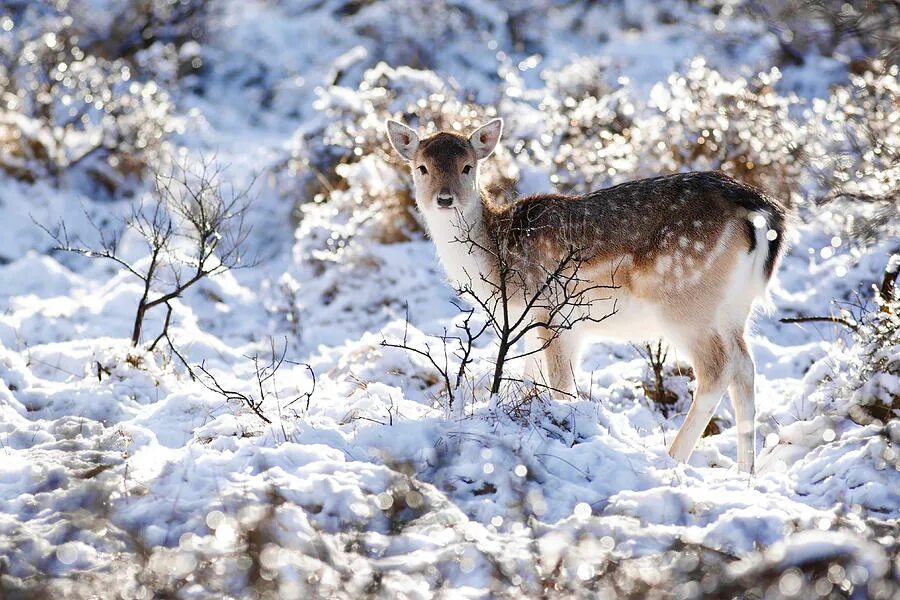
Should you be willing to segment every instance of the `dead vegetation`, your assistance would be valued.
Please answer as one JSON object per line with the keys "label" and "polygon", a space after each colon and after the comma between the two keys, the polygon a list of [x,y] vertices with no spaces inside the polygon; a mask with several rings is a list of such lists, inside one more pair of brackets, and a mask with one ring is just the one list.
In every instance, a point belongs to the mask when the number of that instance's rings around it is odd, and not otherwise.
{"label": "dead vegetation", "polygon": [[[203,160],[196,167],[186,162],[173,165],[168,172],[157,172],[153,194],[147,202],[141,201],[134,205],[130,218],[110,230],[92,222],[98,238],[94,243],[70,237],[64,221],[51,228],[40,225],[56,243],[54,250],[112,262],[141,282],[142,292],[137,303],[131,336],[131,344],[136,347],[140,344],[146,313],[157,308],[165,308],[165,315],[161,331],[148,347],[151,351],[164,339],[171,345],[169,330],[173,309],[172,302],[202,279],[236,269],[252,267],[256,260],[247,256],[248,248],[246,242],[251,230],[246,220],[251,204],[249,188],[239,191],[222,181],[222,169],[212,160]],[[119,251],[119,246],[126,229],[136,233],[147,248],[147,259],[137,262],[127,261]]]}

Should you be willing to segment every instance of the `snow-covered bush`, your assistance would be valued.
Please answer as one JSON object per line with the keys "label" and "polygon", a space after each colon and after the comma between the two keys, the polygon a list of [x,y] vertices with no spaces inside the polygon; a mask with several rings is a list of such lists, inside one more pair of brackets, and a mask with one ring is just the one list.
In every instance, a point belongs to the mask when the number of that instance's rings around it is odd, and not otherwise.
{"label": "snow-covered bush", "polygon": [[788,64],[802,64],[810,53],[817,53],[823,56],[845,55],[854,59],[877,58],[896,61],[900,47],[897,26],[900,21],[900,6],[895,2],[876,0],[864,0],[850,3],[842,0],[743,0],[736,3],[724,3],[733,12],[736,5],[739,10],[767,24],[772,32],[777,35],[780,45],[782,62]]}
{"label": "snow-covered bush", "polygon": [[558,72],[546,75],[548,87],[555,92],[544,99],[541,105],[545,115],[552,142],[547,152],[553,165],[551,180],[560,190],[568,192],[585,192],[639,172],[644,132],[636,121],[636,106],[629,89],[623,85],[615,89],[602,78],[602,65],[592,60],[578,60]]}
{"label": "snow-covered bush", "polygon": [[204,42],[216,4],[202,0],[130,0],[126,2],[115,0],[56,0],[52,2],[12,2],[8,16],[19,28],[59,20],[77,37],[80,48],[86,53],[111,60],[125,59],[137,74],[149,79],[169,79],[169,75],[181,75],[195,71],[202,66],[202,61],[198,61],[199,42]]}
{"label": "snow-covered bush", "polygon": [[896,64],[889,67],[877,62],[860,75],[851,74],[849,83],[835,87],[827,100],[815,99],[805,114],[812,130],[808,167],[819,188],[817,200],[821,203],[842,199],[867,207],[851,225],[852,237],[861,241],[895,237],[900,231],[898,212],[900,205],[900,98],[899,68]]}
{"label": "snow-covered bush", "polygon": [[731,80],[707,65],[703,58],[695,58],[684,73],[673,73],[666,82],[653,86],[647,105],[640,105],[626,85],[614,87],[598,83],[586,85],[576,77],[572,83],[557,86],[557,100],[545,100],[544,107],[554,127],[554,147],[551,152],[555,169],[552,179],[560,189],[582,191],[636,177],[691,170],[719,170],[786,199],[797,190],[802,177],[802,168],[797,159],[802,155],[806,130],[791,118],[790,110],[800,102],[794,95],[780,95],[774,88],[781,75],[776,68],[747,80],[741,77]]}
{"label": "snow-covered bush", "polygon": [[848,413],[855,422],[865,425],[876,421],[886,425],[892,421],[900,427],[900,298],[882,305],[879,310],[874,311],[860,324],[854,336],[856,347],[856,378],[851,384]]}
{"label": "snow-covered bush", "polygon": [[77,14],[81,41],[86,51],[110,59],[127,59],[137,71],[155,79],[183,76],[197,71],[204,65],[199,55],[200,44],[206,36],[214,3],[198,0],[131,0],[127,2],[110,0],[69,0],[70,11]]}
{"label": "snow-covered bush", "polygon": [[[810,394],[822,414],[849,418],[858,424],[894,427],[894,436],[900,435],[900,298],[896,293],[897,274],[900,269],[900,254],[895,254],[889,260],[880,286],[872,285],[873,298],[843,304],[837,315],[805,318],[809,320],[836,323],[849,332],[848,336],[835,344],[830,355],[817,362],[807,373],[807,381],[813,390]],[[896,458],[900,465],[900,454]]]}
{"label": "snow-covered bush", "polygon": [[481,5],[463,0],[445,0],[424,3],[417,0],[393,0],[378,2],[365,2],[338,0],[333,3],[335,12],[344,15],[348,25],[360,35],[372,41],[373,53],[392,65],[407,65],[414,68],[427,69],[462,60],[472,60],[471,48],[488,37],[506,36],[506,17],[487,3]]}
{"label": "snow-covered bush", "polygon": [[648,139],[645,148],[652,160],[641,162],[657,165],[664,171],[706,170],[715,169],[789,200],[791,191],[796,189],[802,174],[797,159],[803,151],[803,129],[790,118],[790,109],[799,102],[795,96],[778,94],[774,86],[780,78],[780,72],[775,68],[750,79],[740,78],[729,80],[707,65],[703,58],[695,58],[684,74],[672,74],[665,85],[657,84],[650,93],[650,108],[655,112],[642,121]]}
{"label": "snow-covered bush", "polygon": [[81,32],[73,15],[49,10],[25,18],[24,14],[0,17],[0,24],[7,33],[0,42],[0,168],[14,177],[28,181],[49,178],[59,184],[64,176],[80,179],[85,176],[114,194],[131,175],[140,177],[159,151],[165,137],[176,126],[170,116],[172,105],[168,93],[152,80],[138,80],[132,61],[93,54],[85,49]]}

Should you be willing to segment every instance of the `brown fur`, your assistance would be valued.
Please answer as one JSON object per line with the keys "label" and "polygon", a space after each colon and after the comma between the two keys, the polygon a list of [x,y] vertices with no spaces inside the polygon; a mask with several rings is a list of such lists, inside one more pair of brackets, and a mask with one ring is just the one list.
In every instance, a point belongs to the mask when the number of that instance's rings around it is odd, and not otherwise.
{"label": "brown fur", "polygon": [[755,245],[753,230],[746,226],[751,211],[767,212],[783,221],[785,210],[780,202],[721,173],[703,172],[672,175],[635,181],[579,196],[548,194],[525,196],[508,205],[498,205],[485,200],[484,207],[485,226],[498,246],[525,265],[553,264],[571,248],[580,249],[592,263],[615,263],[625,257],[632,257],[620,266],[617,283],[632,286],[635,293],[647,292],[639,285],[634,285],[634,273],[649,273],[656,284],[660,278],[652,275],[661,257],[679,253],[683,259],[682,270],[686,272],[703,263],[711,249],[731,222],[744,222],[742,246],[749,252]]}

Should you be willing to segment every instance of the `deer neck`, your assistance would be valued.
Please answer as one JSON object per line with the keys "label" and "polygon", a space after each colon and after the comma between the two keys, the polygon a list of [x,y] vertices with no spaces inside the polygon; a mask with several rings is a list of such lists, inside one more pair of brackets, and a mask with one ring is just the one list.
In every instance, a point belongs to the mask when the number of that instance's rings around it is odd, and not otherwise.
{"label": "deer neck", "polygon": [[480,278],[490,276],[493,270],[489,255],[484,249],[489,247],[489,234],[485,217],[486,207],[484,198],[480,195],[480,201],[471,204],[467,210],[454,212],[447,217],[439,213],[427,220],[430,236],[435,244],[439,259],[451,284],[458,290],[467,287],[479,287],[483,283]]}

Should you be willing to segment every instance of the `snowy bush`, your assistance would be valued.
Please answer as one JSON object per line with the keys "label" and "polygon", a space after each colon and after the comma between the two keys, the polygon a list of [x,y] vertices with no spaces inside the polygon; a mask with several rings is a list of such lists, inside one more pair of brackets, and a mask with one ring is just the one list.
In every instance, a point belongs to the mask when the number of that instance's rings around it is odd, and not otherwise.
{"label": "snowy bush", "polygon": [[[636,108],[628,87],[622,86],[617,89],[607,84],[602,77],[601,66],[594,61],[577,61],[558,73],[548,74],[548,87],[556,93],[543,99],[542,106],[552,141],[547,151],[555,168],[550,180],[561,190],[572,193],[582,193],[635,174],[641,170],[640,156],[645,133],[636,120]],[[648,164],[642,167],[653,169]]]}
{"label": "snowy bush", "polygon": [[49,12],[18,22],[8,15],[1,18],[3,29],[10,32],[0,44],[0,169],[14,177],[28,181],[48,178],[59,184],[64,176],[76,179],[86,176],[113,194],[131,177],[140,177],[159,151],[165,137],[176,126],[169,116],[172,109],[169,94],[153,81],[140,81],[135,76],[133,64],[123,59],[92,54],[83,47],[81,34],[72,15]]}
{"label": "snowy bush", "polygon": [[197,53],[207,34],[215,4],[201,0],[132,0],[125,2],[114,0],[57,0],[53,2],[12,2],[9,17],[20,28],[61,19],[77,39],[80,47],[85,53],[112,60],[125,59],[138,76],[149,79],[163,78],[171,82],[168,75],[183,75],[198,70],[202,65]]}
{"label": "snowy bush", "polygon": [[857,376],[850,386],[851,390],[848,414],[857,423],[864,425],[874,422],[887,426],[892,420],[895,426],[900,426],[900,298],[882,305],[880,309],[873,312],[861,323],[855,333]]}
{"label": "snowy bush", "polygon": [[588,86],[578,79],[554,86],[559,95],[555,100],[544,100],[544,106],[555,136],[551,153],[556,170],[551,179],[561,190],[581,192],[636,177],[691,170],[718,170],[786,199],[799,188],[803,173],[798,157],[802,155],[805,135],[804,127],[792,120],[790,110],[800,102],[794,95],[780,95],[774,87],[781,76],[777,69],[750,78],[728,79],[712,68],[701,58],[695,58],[684,73],[673,73],[666,82],[654,85],[646,106],[634,99],[628,85],[613,87],[598,82]]}
{"label": "snowy bush", "polygon": [[149,78],[169,80],[197,72],[203,65],[199,43],[205,39],[215,4],[201,0],[133,0],[126,2],[111,0],[70,0],[70,12],[78,15],[81,39],[86,51],[110,59],[127,59],[136,70]]}
{"label": "snowy bush", "polygon": [[802,174],[797,159],[803,150],[803,129],[790,119],[790,109],[799,102],[794,95],[781,96],[774,88],[781,75],[777,68],[749,79],[739,78],[730,81],[708,66],[704,60],[699,58],[692,61],[686,73],[670,75],[666,85],[656,84],[650,95],[650,108],[656,112],[645,119],[644,126],[650,134],[646,148],[652,164],[661,166],[663,171],[719,170],[788,201],[792,190],[796,190]]}
{"label": "snowy bush", "polygon": [[853,237],[861,240],[886,239],[897,235],[900,222],[897,217],[900,200],[900,128],[897,121],[900,108],[900,88],[897,65],[887,66],[877,63],[860,75],[851,74],[849,84],[836,86],[827,100],[815,100],[805,114],[814,133],[815,146],[810,150],[809,169],[821,191],[816,199],[821,203],[842,199],[865,207],[856,222],[851,224]]}
{"label": "snowy bush", "polygon": [[[875,0],[865,0],[851,3],[839,0],[750,0],[735,3],[738,9],[766,23],[773,33],[777,35],[781,49],[781,62],[789,64],[803,64],[809,53],[817,53],[824,56],[845,55],[855,59],[877,58],[897,62],[899,37],[896,28],[900,20],[900,7],[894,2]],[[728,3],[729,12],[736,7]]]}
{"label": "snowy bush", "polygon": [[446,0],[424,3],[414,0],[391,0],[379,2],[364,2],[341,0],[333,3],[334,11],[345,16],[349,26],[360,35],[372,41],[373,53],[391,65],[407,65],[413,68],[426,69],[470,58],[469,49],[483,40],[483,36],[506,36],[506,24],[503,13],[492,9],[489,5],[480,5],[460,0]]}
{"label": "snowy bush", "polygon": [[[896,294],[897,273],[900,268],[900,255],[894,255],[889,260],[880,285],[870,285],[874,297],[868,299],[837,303],[842,308],[833,316],[805,317],[809,321],[833,322],[849,332],[845,342],[835,344],[833,356],[826,357],[809,370],[807,377],[809,384],[817,388],[814,395],[824,414],[846,416],[859,425],[873,425],[885,433],[888,440],[900,434],[900,298]],[[900,464],[900,455],[893,455],[887,458]]]}

